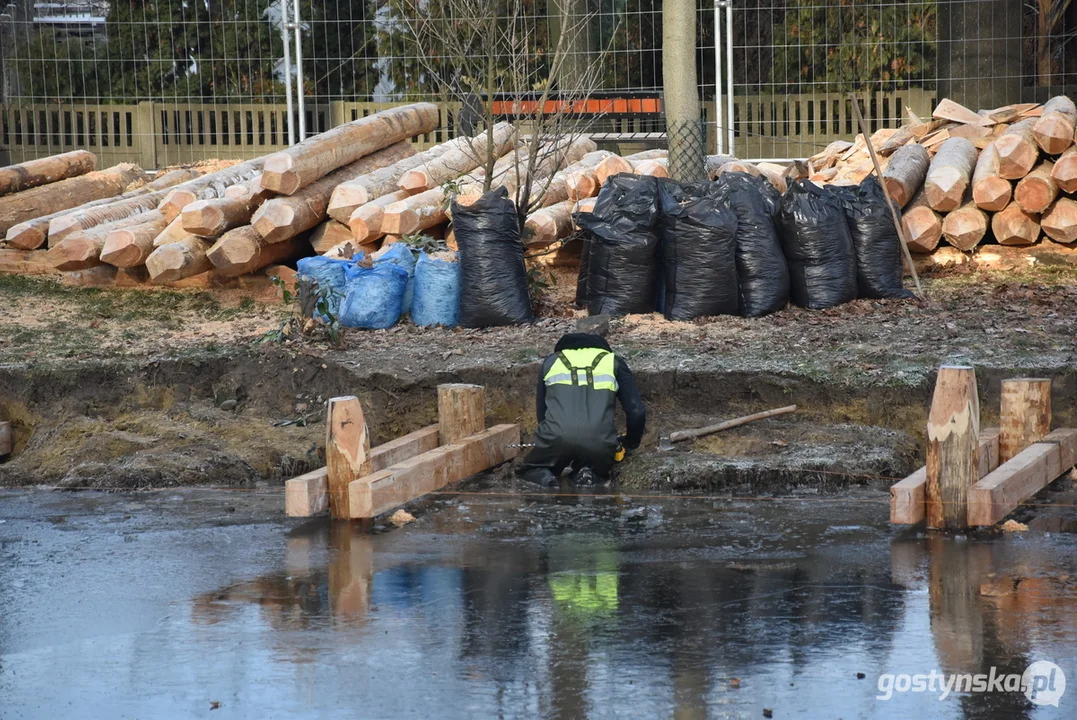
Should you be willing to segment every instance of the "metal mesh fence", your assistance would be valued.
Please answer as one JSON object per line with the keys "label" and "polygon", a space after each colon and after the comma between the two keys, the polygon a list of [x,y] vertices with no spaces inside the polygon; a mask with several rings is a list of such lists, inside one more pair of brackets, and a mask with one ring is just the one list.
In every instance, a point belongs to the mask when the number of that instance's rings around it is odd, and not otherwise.
{"label": "metal mesh fence", "polygon": [[[408,13],[452,22],[467,4],[481,3],[527,37],[528,61],[543,81],[521,91],[565,86],[582,67],[599,66],[599,80],[591,94],[599,103],[581,110],[608,143],[664,144],[666,130],[661,109],[662,0],[298,0],[298,29],[288,26],[297,15],[293,0],[201,0],[193,3],[140,0],[9,0],[0,9],[0,159],[16,160],[79,146],[157,166],[207,157],[246,157],[287,145],[289,120],[310,134],[394,102],[442,99],[439,73],[452,73],[451,60],[409,33]],[[1039,100],[1077,87],[1077,55],[1066,50],[1077,25],[1077,3],[1058,0],[697,0],[697,70],[709,152],[734,150],[742,158],[804,157],[835,139],[855,136],[848,93],[858,93],[873,128],[900,123],[908,109],[926,115],[938,97],[948,96],[973,108]],[[571,60],[554,78],[548,65],[564,28],[576,21],[584,28],[567,50]],[[288,82],[302,88],[303,107],[286,108]],[[495,56],[499,68],[515,59]]]}
{"label": "metal mesh fence", "polygon": [[705,163],[707,152],[707,124],[701,121],[684,120],[669,123],[667,130],[667,142],[669,151],[668,162],[668,171],[670,177],[681,182],[694,182],[706,179]]}

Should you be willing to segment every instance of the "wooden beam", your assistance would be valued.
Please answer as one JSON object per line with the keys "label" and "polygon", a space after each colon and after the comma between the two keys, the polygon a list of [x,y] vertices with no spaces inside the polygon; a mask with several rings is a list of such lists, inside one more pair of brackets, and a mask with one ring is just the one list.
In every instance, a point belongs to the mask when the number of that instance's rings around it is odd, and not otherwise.
{"label": "wooden beam", "polygon": [[929,528],[947,530],[964,529],[967,525],[967,491],[980,477],[978,467],[979,404],[975,370],[967,366],[942,366],[939,371],[927,425],[927,461],[926,520]]}
{"label": "wooden beam", "polygon": [[443,446],[351,482],[349,488],[351,515],[353,519],[373,518],[421,496],[510,460],[517,454],[517,448],[508,446],[519,444],[520,430],[517,424],[496,426],[455,443]]}
{"label": "wooden beam", "polygon": [[1052,416],[1051,405],[1051,380],[1043,378],[1016,378],[1002,381],[1000,423],[1000,459],[1004,464],[1033,443],[1037,442],[1050,432]]}
{"label": "wooden beam", "polygon": [[338,519],[350,517],[348,491],[348,484],[354,480],[370,474],[370,446],[369,435],[361,403],[356,396],[342,396],[329,399],[328,405],[328,421],[326,447],[327,477],[331,516]]}
{"label": "wooden beam", "polygon": [[1060,442],[1039,442],[1030,446],[971,487],[968,492],[967,523],[972,526],[989,526],[999,522],[1022,502],[1041,490],[1062,474]]}
{"label": "wooden beam", "polygon": [[[309,517],[329,509],[327,474],[327,468],[323,467],[314,471],[286,481],[286,514],[291,517]],[[370,453],[371,474],[439,447],[438,424],[433,424],[373,448]]]}
{"label": "wooden beam", "polygon": [[485,428],[485,410],[484,389],[481,385],[461,384],[440,384],[438,388],[438,414],[442,443],[448,445],[482,432]]}
{"label": "wooden beam", "polygon": [[[926,509],[925,505],[927,476],[925,467],[921,467],[917,471],[890,487],[890,523],[895,524],[905,524],[914,525],[924,521]],[[1000,430],[996,428],[982,429],[979,435],[979,470],[981,478],[999,466],[999,442]]]}

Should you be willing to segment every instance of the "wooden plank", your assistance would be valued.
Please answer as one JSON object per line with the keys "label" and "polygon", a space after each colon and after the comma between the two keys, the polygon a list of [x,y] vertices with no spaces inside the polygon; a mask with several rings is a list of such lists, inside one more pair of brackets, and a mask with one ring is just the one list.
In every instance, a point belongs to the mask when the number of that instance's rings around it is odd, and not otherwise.
{"label": "wooden plank", "polygon": [[1053,442],[1042,442],[1033,444],[972,486],[968,493],[967,520],[969,526],[990,526],[1000,521],[1022,502],[1041,490],[1062,474],[1060,444]]}
{"label": "wooden plank", "polygon": [[485,415],[484,390],[481,385],[457,384],[442,384],[438,386],[438,414],[442,443],[448,445],[482,432],[485,428]]}
{"label": "wooden plank", "polygon": [[1060,455],[1060,468],[1062,473],[1066,472],[1077,465],[1077,429],[1069,428],[1062,428],[1052,431],[1045,436],[1038,442],[1045,443],[1053,443],[1059,445]]}
{"label": "wooden plank", "polygon": [[331,515],[335,518],[349,518],[348,484],[357,478],[370,474],[370,448],[369,435],[361,403],[356,396],[342,396],[329,399],[328,405],[328,421],[326,447],[327,475]]}
{"label": "wooden plank", "polygon": [[519,443],[520,429],[516,423],[496,426],[454,444],[443,446],[351,482],[349,488],[351,518],[356,519],[373,518],[426,494],[512,459],[517,453],[516,447],[507,447]]}
{"label": "wooden plank", "polygon": [[[890,523],[917,525],[925,519],[926,467],[921,467],[917,471],[890,487]],[[1000,430],[996,428],[982,429],[979,435],[979,470],[981,478],[999,466],[999,446]]]}
{"label": "wooden plank", "polygon": [[989,126],[996,123],[993,119],[979,115],[971,110],[947,98],[943,98],[939,103],[935,109],[932,116],[937,119],[942,119],[965,124],[969,124],[983,126]]}
{"label": "wooden plank", "polygon": [[[325,511],[329,508],[327,474],[327,468],[323,467],[314,471],[286,481],[286,514],[291,517],[308,517]],[[433,424],[370,449],[370,465],[373,473],[439,447],[438,424]]]}

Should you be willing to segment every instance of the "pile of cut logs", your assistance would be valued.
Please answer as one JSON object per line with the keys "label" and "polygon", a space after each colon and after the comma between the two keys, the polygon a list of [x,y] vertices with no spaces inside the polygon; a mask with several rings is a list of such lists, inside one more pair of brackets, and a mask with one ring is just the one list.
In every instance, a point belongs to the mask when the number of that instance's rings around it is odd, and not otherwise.
{"label": "pile of cut logs", "polygon": [[[883,167],[883,180],[892,198],[903,210],[903,222],[912,252],[932,253],[942,240],[962,251],[970,251],[989,238],[1003,245],[1033,245],[1043,236],[1059,243],[1073,243],[1077,237],[1077,150],[1074,145],[1077,110],[1072,100],[1061,95],[1042,105],[1024,104],[974,112],[946,98],[937,105],[931,120],[923,121],[908,110],[909,122],[900,128],[879,130],[870,139]],[[863,135],[853,143],[834,142],[823,152],[809,159],[805,173],[819,184],[856,184],[873,171]]]}
{"label": "pile of cut logs", "polygon": [[538,210],[527,220],[528,243],[547,246],[573,231],[571,213],[579,200],[594,196],[607,177],[623,171],[666,176],[666,151],[655,150],[624,157],[600,150],[586,137],[559,139],[538,150],[538,162],[529,168],[530,150],[511,124],[503,123],[473,138],[456,138],[418,154],[408,139],[438,129],[437,106],[421,103],[384,111],[316,135],[284,151],[202,175],[190,170],[174,171],[131,190],[146,174],[134,164],[94,173],[95,156],[81,150],[0,170],[0,233],[6,233],[6,250],[0,250],[0,272],[60,271],[76,282],[130,286],[147,283],[186,286],[219,285],[317,253],[344,259],[418,233],[454,242],[448,210],[450,192],[462,205],[474,202],[483,192],[488,145],[496,157],[491,184],[513,191],[532,173],[532,200]]}

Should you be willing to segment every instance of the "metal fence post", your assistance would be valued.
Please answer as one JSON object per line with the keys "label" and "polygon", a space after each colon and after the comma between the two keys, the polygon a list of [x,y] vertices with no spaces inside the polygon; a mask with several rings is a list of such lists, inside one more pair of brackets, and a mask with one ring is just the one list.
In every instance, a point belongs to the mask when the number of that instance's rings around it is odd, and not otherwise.
{"label": "metal fence post", "polygon": [[134,135],[138,150],[139,166],[145,169],[157,169],[157,143],[156,114],[153,101],[142,101],[138,103],[137,110]]}

